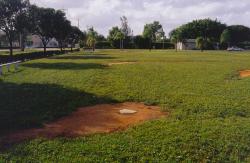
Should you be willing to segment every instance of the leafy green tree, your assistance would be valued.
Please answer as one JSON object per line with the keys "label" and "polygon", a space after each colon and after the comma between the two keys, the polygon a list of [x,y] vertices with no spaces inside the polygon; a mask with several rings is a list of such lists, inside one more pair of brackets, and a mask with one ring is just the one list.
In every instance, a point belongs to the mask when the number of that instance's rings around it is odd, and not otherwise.
{"label": "leafy green tree", "polygon": [[231,33],[229,29],[225,29],[221,35],[221,39],[220,40],[221,44],[227,43],[225,44],[229,45],[227,46],[230,47],[230,44],[232,40],[231,36],[232,38]]}
{"label": "leafy green tree", "polygon": [[80,41],[85,39],[86,35],[86,33],[82,32],[78,27],[74,26],[73,27],[72,25],[71,30],[67,38],[68,42],[69,43],[71,47],[71,51],[73,51],[73,46],[78,43],[80,44]]}
{"label": "leafy green tree", "polygon": [[228,33],[230,33],[231,38],[230,43],[234,45],[237,45],[242,42],[246,41],[250,41],[250,28],[246,27],[247,26],[237,25],[233,25],[231,26],[230,26],[226,29],[228,29]]}
{"label": "leafy green tree", "polygon": [[121,45],[123,44],[122,41],[124,38],[125,40],[125,36],[121,29],[118,28],[120,27],[115,26],[117,27],[113,27],[109,32],[108,39],[111,43],[113,47],[118,47],[117,41],[118,43],[119,41],[119,47],[121,50],[123,46]]}
{"label": "leafy green tree", "polygon": [[184,40],[185,39],[195,39],[199,37],[208,38],[213,41],[218,42],[220,41],[220,37],[222,32],[226,29],[226,25],[216,20],[206,19],[203,19],[199,20],[195,20],[189,23],[183,25],[177,28],[177,30]]}
{"label": "leafy green tree", "polygon": [[120,18],[121,22],[121,29],[120,29],[124,36],[125,37],[126,37],[130,36],[132,31],[128,24],[128,20],[126,16],[123,16]]}
{"label": "leafy green tree", "polygon": [[117,31],[115,35],[115,40],[120,40],[120,49],[123,49],[123,41],[125,38],[125,36],[123,32],[119,31]]}
{"label": "leafy green tree", "polygon": [[14,35],[17,30],[17,26],[16,21],[20,14],[27,12],[29,5],[29,0],[0,0],[0,30],[4,31],[7,37],[9,42],[10,56],[13,56],[13,41]]}
{"label": "leafy green tree", "polygon": [[32,28],[32,23],[31,25],[30,20],[28,12],[23,12],[19,14],[16,19],[16,30],[20,37],[20,45],[21,51],[24,51],[25,49],[25,42],[27,41],[27,37]]}
{"label": "leafy green tree", "polygon": [[55,9],[49,8],[41,8],[34,5],[30,7],[29,13],[31,17],[32,29],[32,33],[38,35],[42,42],[44,47],[44,53],[46,53],[47,43],[48,45],[49,41],[54,37],[55,22],[54,24],[56,12]]}
{"label": "leafy green tree", "polygon": [[66,43],[66,39],[67,39],[71,31],[71,24],[69,20],[68,21],[64,12],[60,10],[56,10],[54,16],[53,14],[51,18],[52,20],[53,18],[54,28],[50,30],[53,30],[53,35],[55,39],[59,42],[59,44],[61,51],[63,51],[63,47]]}
{"label": "leafy green tree", "polygon": [[144,37],[140,35],[138,35],[134,37],[134,40],[135,48],[142,49],[148,48],[148,45],[149,39]]}
{"label": "leafy green tree", "polygon": [[98,34],[94,29],[93,27],[92,27],[88,29],[87,36],[87,43],[86,41],[87,46],[91,47],[93,50],[94,52],[95,50],[95,45],[97,41]]}
{"label": "leafy green tree", "polygon": [[120,29],[123,35],[121,38],[122,38],[121,41],[121,49],[125,48],[124,47],[124,43],[126,45],[131,41],[131,37],[130,36],[132,35],[132,31],[128,23],[128,20],[126,16],[123,16],[120,18],[121,22],[121,27]]}
{"label": "leafy green tree", "polygon": [[196,47],[202,51],[203,51],[206,45],[207,40],[206,39],[202,37],[198,37],[196,40]]}
{"label": "leafy green tree", "polygon": [[102,35],[97,33],[97,37],[96,38],[97,42],[107,41],[105,37],[105,36]]}
{"label": "leafy green tree", "polygon": [[178,42],[184,42],[185,40],[184,38],[183,40],[182,34],[179,30],[181,29],[176,29],[172,30],[169,34],[171,43],[173,43],[175,46],[175,50],[177,53],[177,46]]}
{"label": "leafy green tree", "polygon": [[143,33],[143,37],[149,39],[149,50],[153,49],[152,48],[152,42],[155,41],[156,41],[157,36],[162,30],[163,32],[162,27],[162,26],[158,21],[154,21],[154,22],[150,24],[146,24],[144,27]]}

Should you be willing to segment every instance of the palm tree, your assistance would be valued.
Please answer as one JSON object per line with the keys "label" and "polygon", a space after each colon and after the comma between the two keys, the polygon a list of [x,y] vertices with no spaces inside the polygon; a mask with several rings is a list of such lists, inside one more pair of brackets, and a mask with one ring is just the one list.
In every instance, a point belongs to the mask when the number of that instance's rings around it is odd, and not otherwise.
{"label": "palm tree", "polygon": [[123,39],[125,39],[125,35],[120,31],[117,31],[115,37],[116,40],[120,40],[120,49],[124,48],[123,47]]}
{"label": "palm tree", "polygon": [[94,52],[95,50],[96,38],[91,36],[88,36],[87,41],[86,43],[88,47],[91,47]]}
{"label": "palm tree", "polygon": [[207,40],[202,37],[198,37],[196,40],[196,47],[202,51],[202,53],[204,49],[207,41],[205,41]]}
{"label": "palm tree", "polygon": [[93,27],[88,29],[88,34],[87,41],[86,42],[87,46],[92,47],[93,51],[95,51],[95,46],[97,39],[98,34],[94,29]]}

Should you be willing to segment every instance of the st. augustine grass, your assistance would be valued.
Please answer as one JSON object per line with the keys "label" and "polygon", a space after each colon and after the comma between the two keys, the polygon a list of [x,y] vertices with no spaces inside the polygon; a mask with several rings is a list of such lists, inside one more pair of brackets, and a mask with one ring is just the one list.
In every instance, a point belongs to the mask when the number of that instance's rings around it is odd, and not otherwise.
{"label": "st. augustine grass", "polygon": [[[171,51],[155,51],[131,50],[127,51],[111,50],[103,50],[90,54],[78,53],[31,61],[22,64],[20,71],[7,73],[0,79],[0,127],[2,135],[13,130],[38,126],[46,122],[68,114],[81,106],[91,105],[102,103],[133,101],[151,104],[160,105],[163,110],[171,113],[169,117],[143,124],[124,131],[110,134],[103,134],[73,139],[59,138],[51,140],[39,139],[26,142],[4,149],[0,155],[0,161],[7,162],[250,162],[250,78],[239,79],[238,70],[250,69],[250,52],[236,53],[231,53],[220,51],[208,51],[203,53],[196,51],[175,52]],[[121,61],[136,61],[136,64],[130,64],[107,66],[108,64]]]}

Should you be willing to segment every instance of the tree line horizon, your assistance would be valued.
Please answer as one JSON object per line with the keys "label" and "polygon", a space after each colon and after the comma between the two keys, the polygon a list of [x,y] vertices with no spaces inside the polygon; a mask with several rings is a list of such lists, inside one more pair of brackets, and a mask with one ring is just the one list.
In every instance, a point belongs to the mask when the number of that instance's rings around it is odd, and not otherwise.
{"label": "tree line horizon", "polygon": [[71,21],[67,19],[64,11],[50,8],[39,7],[29,2],[29,0],[0,0],[0,30],[4,32],[8,40],[9,44],[10,56],[13,56],[13,41],[18,39],[20,43],[20,48],[24,50],[28,34],[39,36],[42,42],[45,54],[46,52],[47,45],[52,38],[54,38],[58,41],[61,51],[70,44],[71,50],[77,43],[82,47],[88,47],[93,49],[94,51],[98,43],[108,47],[121,49],[126,48],[151,49],[156,47],[158,48],[175,48],[177,52],[177,42],[184,42],[188,39],[196,39],[196,48],[202,50],[209,49],[213,49],[213,44],[219,44],[221,49],[231,46],[239,46],[243,44],[249,44],[250,40],[250,28],[242,25],[233,25],[229,26],[217,20],[218,19],[213,20],[209,18],[196,20],[182,25],[171,31],[168,38],[167,38],[162,25],[159,21],[154,21],[151,23],[145,24],[142,34],[134,36],[132,30],[128,24],[128,20],[126,16],[121,16],[121,27],[115,26],[110,29],[107,38],[97,32],[92,26],[85,31],[81,31],[78,27],[71,25]]}

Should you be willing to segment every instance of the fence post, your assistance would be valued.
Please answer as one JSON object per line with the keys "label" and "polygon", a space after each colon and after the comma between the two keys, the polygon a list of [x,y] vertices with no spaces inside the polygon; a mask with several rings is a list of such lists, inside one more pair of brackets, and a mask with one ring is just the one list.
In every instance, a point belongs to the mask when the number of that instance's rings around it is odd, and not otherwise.
{"label": "fence post", "polygon": [[10,72],[10,64],[5,65],[7,66],[7,71]]}
{"label": "fence post", "polygon": [[2,76],[2,65],[0,65],[0,76]]}
{"label": "fence post", "polygon": [[17,71],[19,66],[19,63],[17,61],[15,64],[15,71]]}

